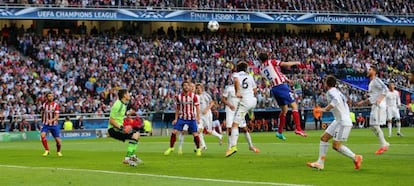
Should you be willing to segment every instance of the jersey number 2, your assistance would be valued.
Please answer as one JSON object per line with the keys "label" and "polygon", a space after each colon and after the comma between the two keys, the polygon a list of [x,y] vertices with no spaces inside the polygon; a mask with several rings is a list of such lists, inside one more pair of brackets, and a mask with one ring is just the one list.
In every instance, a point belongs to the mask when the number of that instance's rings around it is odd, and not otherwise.
{"label": "jersey number 2", "polygon": [[268,70],[269,69],[265,69],[264,71],[263,69],[263,72],[268,80],[272,80],[272,79]]}

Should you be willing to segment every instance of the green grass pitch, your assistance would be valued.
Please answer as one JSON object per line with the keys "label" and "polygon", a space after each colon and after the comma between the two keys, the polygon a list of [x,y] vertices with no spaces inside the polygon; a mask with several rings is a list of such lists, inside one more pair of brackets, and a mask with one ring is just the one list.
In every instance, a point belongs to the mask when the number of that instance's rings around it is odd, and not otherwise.
{"label": "green grass pitch", "polygon": [[353,129],[346,145],[356,153],[364,156],[361,170],[354,170],[352,161],[331,149],[328,152],[324,170],[320,171],[308,168],[306,162],[316,160],[319,152],[319,137],[323,131],[308,131],[309,137],[305,138],[295,135],[291,132],[285,132],[288,140],[284,142],[274,137],[274,133],[253,133],[252,138],[255,145],[262,151],[258,154],[249,151],[243,135],[240,135],[238,148],[239,152],[228,158],[224,157],[226,144],[219,146],[218,141],[210,135],[206,137],[208,148],[201,157],[196,157],[193,151],[192,136],[185,136],[184,155],[177,155],[177,149],[169,156],[164,156],[163,152],[168,148],[169,137],[142,137],[139,143],[137,155],[145,162],[137,167],[130,167],[121,163],[126,150],[127,145],[109,138],[105,139],[63,140],[62,151],[65,157],[56,157],[54,141],[49,140],[51,155],[47,157],[42,157],[43,149],[40,141],[0,142],[0,185],[4,186],[13,185],[39,185],[43,186],[54,185],[107,185],[111,186],[118,185],[219,185],[343,185],[412,185],[414,181],[414,128],[403,128],[405,137],[396,137],[386,138],[391,144],[389,149],[384,155],[374,155],[375,150],[379,147],[378,140],[369,129]]}

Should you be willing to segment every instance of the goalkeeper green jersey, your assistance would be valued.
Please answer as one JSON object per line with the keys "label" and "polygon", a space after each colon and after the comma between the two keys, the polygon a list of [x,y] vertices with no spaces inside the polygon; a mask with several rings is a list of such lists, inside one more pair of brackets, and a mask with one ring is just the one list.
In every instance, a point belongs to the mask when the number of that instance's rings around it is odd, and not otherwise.
{"label": "goalkeeper green jersey", "polygon": [[[123,125],[123,122],[127,107],[122,101],[118,99],[113,105],[111,108],[110,114],[110,118],[113,118],[116,122],[117,124],[122,125]],[[113,127],[109,122],[108,124],[108,128],[112,128]]]}

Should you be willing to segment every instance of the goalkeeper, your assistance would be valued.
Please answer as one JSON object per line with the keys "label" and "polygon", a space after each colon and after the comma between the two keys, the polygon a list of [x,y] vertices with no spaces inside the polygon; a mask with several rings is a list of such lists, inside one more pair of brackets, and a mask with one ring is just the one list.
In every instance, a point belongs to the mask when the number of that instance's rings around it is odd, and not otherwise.
{"label": "goalkeeper", "polygon": [[123,161],[124,164],[128,164],[131,166],[135,166],[142,162],[135,154],[137,148],[138,140],[140,136],[139,132],[134,130],[130,127],[126,127],[124,128],[123,124],[125,113],[126,113],[127,105],[130,99],[130,95],[126,89],[120,89],[118,92],[118,98],[112,106],[110,113],[110,117],[108,127],[108,132],[109,136],[118,140],[125,142],[126,139],[130,143],[128,144],[127,153]]}

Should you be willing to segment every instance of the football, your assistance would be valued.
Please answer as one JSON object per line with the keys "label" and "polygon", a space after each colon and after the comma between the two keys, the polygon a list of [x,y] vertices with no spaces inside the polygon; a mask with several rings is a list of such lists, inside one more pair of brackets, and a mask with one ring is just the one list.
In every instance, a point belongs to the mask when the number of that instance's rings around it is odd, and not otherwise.
{"label": "football", "polygon": [[214,32],[218,30],[219,28],[219,23],[216,21],[209,21],[207,26],[210,31]]}

